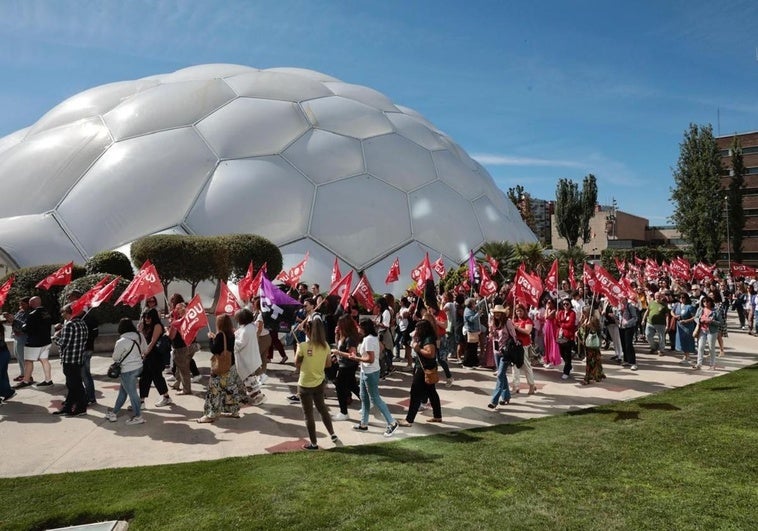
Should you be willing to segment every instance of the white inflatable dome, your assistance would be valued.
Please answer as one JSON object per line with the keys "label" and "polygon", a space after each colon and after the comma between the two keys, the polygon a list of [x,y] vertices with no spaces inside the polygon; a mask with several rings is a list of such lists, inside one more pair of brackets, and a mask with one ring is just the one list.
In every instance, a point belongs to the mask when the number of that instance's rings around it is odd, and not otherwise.
{"label": "white inflatable dome", "polygon": [[201,234],[252,233],[262,235],[281,247],[286,268],[297,263],[308,250],[310,258],[303,280],[327,284],[335,255],[343,269],[366,270],[376,291],[385,291],[384,278],[393,259],[400,257],[403,290],[410,271],[428,251],[432,260],[442,255],[446,266],[463,262],[471,250],[490,240],[537,241],[485,169],[416,111],[394,104],[388,97],[367,87],[350,84],[317,72],[298,68],[259,69],[230,63],[193,66],[168,74],[99,86],[75,95],[52,109],[32,126],[0,139],[0,259],[18,267],[75,260],[79,263],[96,252],[123,247],[142,236],[159,233]]}

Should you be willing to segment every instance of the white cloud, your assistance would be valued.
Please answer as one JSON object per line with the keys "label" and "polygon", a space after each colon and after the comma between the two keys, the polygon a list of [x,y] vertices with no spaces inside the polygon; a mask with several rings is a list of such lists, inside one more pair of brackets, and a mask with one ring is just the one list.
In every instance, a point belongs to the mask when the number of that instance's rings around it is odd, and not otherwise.
{"label": "white cloud", "polygon": [[528,157],[518,156],[493,154],[479,153],[475,153],[470,156],[483,165],[500,166],[529,166],[552,167],[560,167],[583,168],[583,164],[575,161],[559,160],[554,160]]}

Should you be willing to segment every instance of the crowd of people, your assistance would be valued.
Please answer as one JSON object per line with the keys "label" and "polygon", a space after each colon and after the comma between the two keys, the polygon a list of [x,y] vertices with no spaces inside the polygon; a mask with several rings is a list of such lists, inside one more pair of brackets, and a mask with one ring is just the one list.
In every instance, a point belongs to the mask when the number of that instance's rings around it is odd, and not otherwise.
{"label": "crowd of people", "polygon": [[[680,363],[697,371],[705,366],[715,370],[717,356],[723,355],[727,312],[735,311],[741,329],[758,335],[756,312],[758,283],[721,279],[683,284],[665,277],[637,286],[616,304],[578,287],[572,291],[565,281],[557,292],[544,292],[535,306],[514,300],[509,282],[489,297],[450,292],[439,293],[431,281],[418,292],[409,289],[398,301],[389,293],[378,298],[371,313],[351,299],[346,309],[322,293],[317,285],[299,284],[292,294],[302,304],[289,318],[287,312],[275,320],[262,310],[257,297],[233,315],[219,314],[208,337],[212,361],[200,423],[214,423],[220,416],[239,418],[241,404],[260,405],[266,401],[267,366],[277,352],[283,364],[289,361],[284,345],[292,342],[298,389],[287,400],[302,407],[308,437],[307,450],[317,449],[314,406],[334,444],[340,442],[333,423],[350,420],[350,406],[354,396],[361,405],[353,430],[368,431],[370,408],[376,408],[385,420],[384,436],[392,436],[399,427],[412,428],[420,410],[432,408],[427,422],[443,422],[443,411],[437,385],[456,386],[450,366],[490,369],[497,374],[486,407],[492,409],[507,407],[516,393],[536,394],[538,371],[560,370],[563,381],[572,380],[576,362],[584,362],[581,385],[601,384],[605,378],[602,350],[611,350],[604,363],[616,363],[633,371],[638,370],[637,349],[646,348],[650,354],[680,356]],[[170,407],[173,403],[169,388],[180,394],[193,394],[193,385],[203,381],[193,356],[201,349],[197,341],[186,345],[177,325],[187,309],[183,297],[175,293],[165,314],[160,315],[156,297],[148,297],[138,323],[122,318],[112,355],[120,386],[116,401],[106,414],[107,421],[116,422],[128,398],[129,425],[143,424],[145,401],[154,386],[159,396],[156,407]],[[92,317],[72,314],[72,304],[81,294],[73,290],[61,312],[64,321],[56,325],[38,297],[22,298],[17,313],[3,315],[12,330],[19,373],[12,388],[7,374],[11,357],[4,340],[5,327],[0,326],[0,399],[13,400],[19,391],[34,384],[33,373],[35,361],[42,365],[43,379],[37,387],[51,386],[50,345],[57,344],[68,393],[55,415],[76,416],[86,414],[88,407],[96,403],[95,386],[89,367],[99,326]],[[397,370],[411,373],[408,407],[403,418],[394,418],[381,395],[381,381]],[[339,411],[331,413],[325,403],[328,385],[334,385]],[[527,384],[521,389],[522,372]]]}

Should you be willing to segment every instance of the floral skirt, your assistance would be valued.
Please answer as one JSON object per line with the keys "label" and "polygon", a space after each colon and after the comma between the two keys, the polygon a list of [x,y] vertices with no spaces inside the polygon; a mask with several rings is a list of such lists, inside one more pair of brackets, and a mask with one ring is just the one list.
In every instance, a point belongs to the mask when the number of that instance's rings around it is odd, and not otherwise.
{"label": "floral skirt", "polygon": [[586,369],[584,381],[588,383],[593,380],[599,382],[606,377],[604,374],[602,365],[600,349],[585,347],[586,356],[585,359]]}
{"label": "floral skirt", "polygon": [[211,376],[209,381],[208,388],[205,399],[204,410],[205,416],[215,418],[223,414],[238,414],[240,407],[240,389],[243,387],[235,367],[233,364],[228,373],[222,376]]}

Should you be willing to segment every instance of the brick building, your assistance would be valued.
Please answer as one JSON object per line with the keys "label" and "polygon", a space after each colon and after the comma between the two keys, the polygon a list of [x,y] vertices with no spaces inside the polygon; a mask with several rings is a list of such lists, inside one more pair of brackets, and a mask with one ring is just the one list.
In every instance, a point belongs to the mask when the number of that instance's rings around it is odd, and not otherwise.
{"label": "brick building", "polygon": [[[731,168],[731,147],[734,137],[738,137],[743,153],[743,162],[745,169],[745,186],[743,198],[743,207],[745,214],[745,221],[743,245],[743,262],[752,266],[758,266],[758,131],[743,133],[716,137],[716,141],[722,156],[722,164],[725,169],[722,178],[722,185],[724,189],[728,188],[732,173]],[[724,244],[723,253],[726,259],[727,248]]]}

